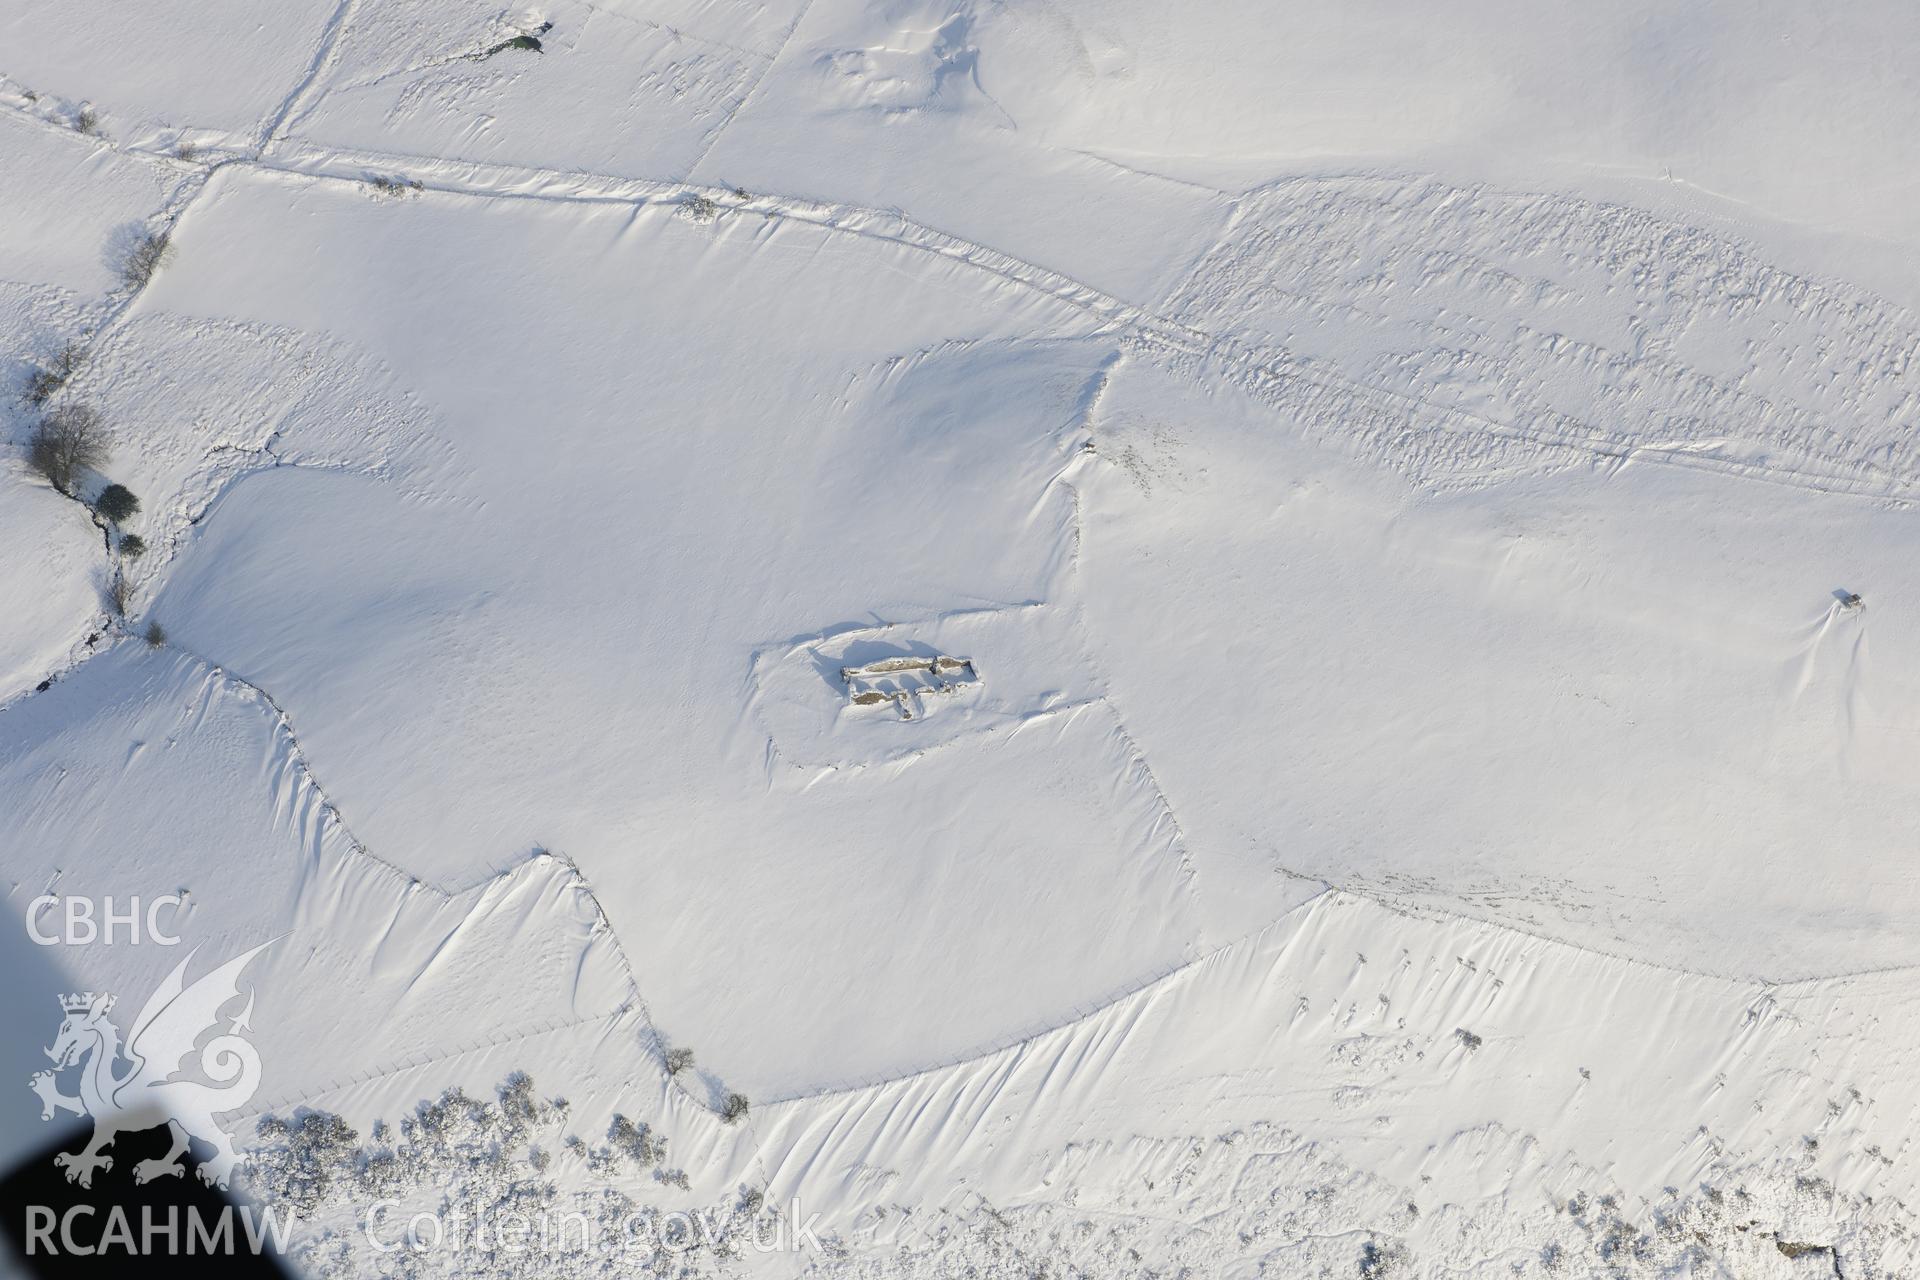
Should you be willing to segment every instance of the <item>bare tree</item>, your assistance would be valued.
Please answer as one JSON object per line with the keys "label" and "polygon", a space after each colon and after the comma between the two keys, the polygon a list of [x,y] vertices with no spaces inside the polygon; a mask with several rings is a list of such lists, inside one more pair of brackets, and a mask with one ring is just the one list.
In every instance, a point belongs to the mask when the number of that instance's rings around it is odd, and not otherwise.
{"label": "bare tree", "polygon": [[103,465],[109,455],[105,426],[96,410],[82,402],[58,407],[44,417],[30,436],[27,447],[27,461],[32,468],[44,477],[61,493],[72,497],[74,482],[83,471]]}
{"label": "bare tree", "polygon": [[116,569],[108,585],[108,599],[114,616],[125,617],[134,593],[133,583]]}
{"label": "bare tree", "polygon": [[137,289],[145,286],[157,271],[171,260],[174,253],[169,231],[163,230],[146,234],[134,242],[121,269],[123,283],[129,287]]}

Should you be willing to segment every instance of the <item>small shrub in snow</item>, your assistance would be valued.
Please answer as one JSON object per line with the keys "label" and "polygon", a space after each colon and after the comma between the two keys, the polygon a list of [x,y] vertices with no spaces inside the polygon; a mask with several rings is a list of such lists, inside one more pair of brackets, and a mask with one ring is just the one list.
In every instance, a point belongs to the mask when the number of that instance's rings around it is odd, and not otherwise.
{"label": "small shrub in snow", "polygon": [[137,534],[123,533],[120,537],[118,543],[118,551],[123,559],[134,560],[143,556],[147,548],[143,538]]}
{"label": "small shrub in snow", "polygon": [[523,34],[492,46],[486,53],[486,58],[508,50],[529,51],[539,53],[544,52],[542,41],[536,36]]}
{"label": "small shrub in snow", "polygon": [[125,617],[133,595],[133,584],[122,574],[116,572],[108,585],[108,603],[113,614],[118,617]]}
{"label": "small shrub in snow", "polygon": [[114,482],[105,487],[95,500],[94,508],[103,518],[116,525],[121,524],[140,510],[139,498],[123,485]]}
{"label": "small shrub in snow", "polygon": [[178,160],[190,162],[197,158],[199,151],[198,146],[191,141],[181,140],[176,145],[174,149],[174,155]]}
{"label": "small shrub in snow", "polygon": [[146,234],[135,241],[122,265],[121,274],[123,284],[132,289],[143,288],[161,268],[171,261],[174,252],[169,232],[163,230]]}
{"label": "small shrub in snow", "polygon": [[654,1165],[663,1159],[666,1153],[666,1142],[654,1135],[646,1124],[636,1124],[623,1115],[616,1114],[611,1124],[608,1137],[615,1151],[626,1156],[642,1167]]}
{"label": "small shrub in snow", "polygon": [[27,458],[30,467],[48,480],[56,490],[71,497],[76,479],[83,471],[103,465],[109,455],[104,424],[97,412],[88,405],[76,403],[61,406],[50,413],[36,426],[28,441]]}
{"label": "small shrub in snow", "polygon": [[99,121],[97,113],[90,107],[83,106],[75,114],[73,120],[73,126],[76,131],[84,135],[93,136],[99,136]]}
{"label": "small shrub in snow", "polygon": [[167,636],[163,626],[157,621],[150,621],[144,633],[144,639],[150,647],[158,648],[164,646]]}
{"label": "small shrub in snow", "polygon": [[397,175],[369,174],[364,180],[376,197],[393,198],[417,194],[423,189],[423,183]]}
{"label": "small shrub in snow", "polygon": [[1456,1028],[1455,1037],[1470,1051],[1476,1050],[1482,1046],[1484,1037],[1463,1028]]}
{"label": "small shrub in snow", "polygon": [[720,1112],[721,1119],[726,1123],[731,1124],[745,1118],[749,1110],[749,1100],[742,1094],[735,1092],[727,1095]]}
{"label": "small shrub in snow", "polygon": [[274,1198],[287,1204],[304,1217],[329,1196],[335,1182],[352,1182],[358,1170],[357,1133],[336,1114],[309,1112],[290,1121],[271,1115],[262,1118],[256,1130],[261,1142],[250,1154],[246,1178]]}
{"label": "small shrub in snow", "polygon": [[667,1051],[664,1061],[667,1073],[672,1077],[692,1068],[695,1059],[693,1051],[686,1047],[674,1047]]}
{"label": "small shrub in snow", "polygon": [[530,1127],[538,1117],[539,1105],[533,1091],[533,1083],[530,1076],[523,1072],[513,1072],[499,1089],[500,1108],[502,1116],[509,1128],[518,1131]]}
{"label": "small shrub in snow", "polygon": [[503,52],[514,51],[544,52],[543,41],[539,38],[552,30],[553,23],[548,20],[532,32],[522,33],[494,44],[479,55],[479,60],[485,60]]}
{"label": "small shrub in snow", "polygon": [[1394,1240],[1384,1243],[1370,1240],[1363,1244],[1359,1264],[1359,1273],[1363,1280],[1387,1280],[1391,1277],[1407,1274],[1410,1258],[1404,1245]]}
{"label": "small shrub in snow", "polygon": [[697,223],[704,224],[714,222],[720,211],[720,207],[709,197],[699,194],[692,194],[679,205],[679,213]]}
{"label": "small shrub in snow", "polygon": [[29,376],[23,399],[29,406],[38,408],[69,382],[82,363],[84,353],[77,344],[70,342],[64,345],[56,356],[46,365],[35,367]]}

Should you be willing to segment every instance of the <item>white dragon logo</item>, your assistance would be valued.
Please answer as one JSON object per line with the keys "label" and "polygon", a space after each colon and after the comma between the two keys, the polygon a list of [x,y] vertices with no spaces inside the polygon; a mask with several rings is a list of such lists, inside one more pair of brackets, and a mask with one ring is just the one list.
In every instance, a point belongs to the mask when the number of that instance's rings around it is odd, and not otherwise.
{"label": "white dragon logo", "polygon": [[[56,1067],[35,1073],[28,1083],[42,1099],[44,1120],[62,1111],[93,1117],[95,1129],[84,1151],[54,1156],[69,1180],[89,1188],[95,1169],[112,1169],[112,1159],[101,1152],[121,1132],[152,1128],[164,1119],[171,1130],[172,1147],[162,1158],[139,1161],[132,1172],[136,1183],[183,1174],[191,1137],[212,1145],[214,1156],[198,1165],[197,1174],[208,1185],[225,1188],[240,1157],[213,1117],[245,1106],[258,1087],[262,1072],[256,1049],[239,1033],[249,1029],[254,997],[249,989],[245,1008],[198,1051],[198,1069],[211,1083],[177,1078],[204,1032],[218,1028],[221,1008],[240,994],[237,982],[244,967],[271,942],[246,952],[186,986],[182,981],[192,953],[177,966],[148,999],[134,1023],[123,1054],[119,1031],[107,1017],[115,1001],[110,994],[89,992],[60,998],[65,1017],[54,1043],[46,1052]],[[58,1073],[79,1065],[78,1096],[59,1092]],[[120,1075],[113,1068],[123,1056],[130,1066]]]}

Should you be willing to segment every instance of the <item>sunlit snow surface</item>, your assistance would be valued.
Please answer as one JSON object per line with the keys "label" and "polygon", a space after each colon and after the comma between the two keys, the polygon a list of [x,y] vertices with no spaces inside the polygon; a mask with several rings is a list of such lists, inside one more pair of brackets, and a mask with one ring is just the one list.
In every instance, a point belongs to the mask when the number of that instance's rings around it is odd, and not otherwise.
{"label": "sunlit snow surface", "polygon": [[[111,617],[103,531],[15,460],[0,470],[0,864],[15,917],[39,894],[187,896],[183,934],[211,960],[279,936],[256,974],[263,1085],[239,1126],[313,1107],[369,1133],[456,1086],[483,1100],[520,1071],[550,1107],[493,1162],[423,1157],[408,1193],[504,1196],[523,1183],[654,1207],[735,1206],[741,1186],[821,1216],[825,1250],[646,1262],[763,1275],[1905,1276],[1920,1264],[1910,1237],[1920,814],[1919,352],[1911,9],[1478,3],[1457,14],[1242,3],[594,3],[511,12],[457,0],[361,0],[276,10],[75,2],[0,13],[0,330],[9,440],[27,437],[26,375],[71,340],[87,357],[54,401],[94,404],[113,427],[106,474],[141,495],[127,618]],[[66,947],[8,996],[16,1077],[38,1068],[55,986],[146,991],[179,957],[152,947]],[[352,1231],[360,1184],[346,1175],[307,1228],[316,1274],[389,1274]],[[633,1260],[585,1253],[528,1260],[430,1255],[423,1274],[634,1274]],[[596,1154],[615,1114],[650,1125],[683,1180]],[[128,246],[165,226],[175,257],[141,290],[119,279]],[[0,1133],[36,1135],[38,1099],[0,1089]],[[905,666],[939,658],[902,701],[860,699]],[[666,1046],[694,1047],[696,1067],[668,1077]]]}

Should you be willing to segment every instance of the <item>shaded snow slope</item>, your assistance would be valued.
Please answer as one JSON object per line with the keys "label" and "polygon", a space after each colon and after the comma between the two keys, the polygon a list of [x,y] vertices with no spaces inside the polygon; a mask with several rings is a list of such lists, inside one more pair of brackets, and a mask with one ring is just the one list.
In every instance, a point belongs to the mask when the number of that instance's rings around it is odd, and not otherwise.
{"label": "shaded snow slope", "polygon": [[[1204,398],[1130,365],[1117,372],[1093,425],[1101,464],[1076,473],[1085,507],[1084,567],[1089,628],[1113,692],[1206,868],[1212,856],[1288,869],[1688,967],[1773,979],[1916,962],[1899,923],[1914,909],[1908,858],[1916,833],[1911,757],[1920,687],[1890,652],[1911,647],[1915,527],[1908,509],[1652,463],[1573,462],[1434,494],[1299,444],[1253,402],[1224,392]],[[1869,603],[1856,612],[1836,597],[1857,590]]]}
{"label": "shaded snow slope", "polygon": [[[352,1073],[445,1056],[478,1041],[610,1016],[631,1006],[633,988],[601,917],[571,870],[545,854],[453,896],[421,883],[363,851],[321,793],[286,723],[258,691],[188,656],[129,641],[94,659],[45,693],[7,711],[0,775],[9,803],[1,814],[11,928],[43,892],[95,901],[183,899],[160,918],[209,964],[273,939],[254,975],[259,980],[258,1047],[265,1067],[258,1103],[301,1098]],[[61,948],[51,955],[90,989],[133,991],[154,980],[146,969],[163,958],[170,968],[186,951],[129,942],[123,925],[117,945]],[[9,1118],[40,1110],[38,1100],[23,1089],[3,1099]],[[41,930],[58,933],[61,908],[42,909]]]}
{"label": "shaded snow slope", "polygon": [[168,0],[131,8],[103,0],[21,0],[0,17],[0,49],[6,49],[4,74],[13,86],[50,98],[94,106],[104,129],[118,136],[198,130],[242,134],[273,116],[299,90],[312,66],[313,46],[344,14],[339,0],[305,0],[277,6],[270,21],[244,0],[218,0],[210,4]]}
{"label": "shaded snow slope", "polygon": [[100,605],[96,566],[101,539],[82,512],[50,489],[11,471],[0,475],[0,544],[8,548],[0,586],[15,603],[0,619],[0,701],[28,691],[64,663],[69,650],[83,642],[83,629],[95,621]]}

